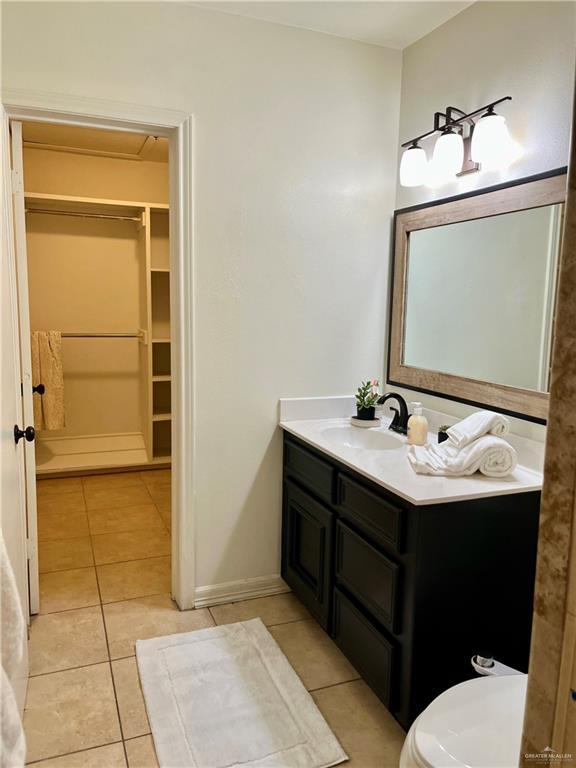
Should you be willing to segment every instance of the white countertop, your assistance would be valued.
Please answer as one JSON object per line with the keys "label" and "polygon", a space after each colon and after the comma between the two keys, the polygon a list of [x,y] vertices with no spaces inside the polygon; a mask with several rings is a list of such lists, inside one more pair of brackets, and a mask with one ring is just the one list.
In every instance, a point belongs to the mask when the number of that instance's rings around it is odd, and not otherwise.
{"label": "white countertop", "polygon": [[[523,452],[517,444],[520,439],[510,435],[506,436],[517,448],[519,455],[519,465],[509,477],[500,479],[486,477],[478,473],[464,477],[438,477],[416,474],[409,463],[406,454],[406,437],[395,435],[401,447],[388,450],[376,450],[358,447],[329,439],[330,429],[350,426],[350,418],[334,418],[314,419],[306,418],[298,420],[280,420],[280,427],[374,482],[415,505],[424,505],[481,498],[540,490],[542,486],[542,472],[521,464]],[[388,429],[389,419],[382,419],[382,426],[366,430],[355,428],[359,431],[380,432],[393,435]],[[430,434],[430,441],[436,440],[436,435]],[[527,459],[531,446],[527,446]]]}

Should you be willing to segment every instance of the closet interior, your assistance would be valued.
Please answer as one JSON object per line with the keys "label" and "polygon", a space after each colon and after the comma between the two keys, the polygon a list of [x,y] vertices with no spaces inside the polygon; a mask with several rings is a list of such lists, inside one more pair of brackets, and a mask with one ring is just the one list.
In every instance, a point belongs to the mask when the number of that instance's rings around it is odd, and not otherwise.
{"label": "closet interior", "polygon": [[[171,450],[171,380],[168,140],[141,134],[28,122],[23,124],[24,178],[31,331],[55,331],[61,334],[60,352],[63,378],[64,420],[57,428],[37,430],[36,446],[37,474],[41,476],[132,467],[169,466]],[[36,393],[33,398],[49,396]]]}

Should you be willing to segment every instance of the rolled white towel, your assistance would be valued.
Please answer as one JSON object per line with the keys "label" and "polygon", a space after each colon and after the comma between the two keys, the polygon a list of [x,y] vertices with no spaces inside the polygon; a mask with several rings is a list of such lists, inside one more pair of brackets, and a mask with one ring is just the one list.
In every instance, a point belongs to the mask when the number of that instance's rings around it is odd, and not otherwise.
{"label": "rolled white towel", "polygon": [[517,454],[514,448],[504,440],[498,437],[490,435],[484,435],[460,450],[448,441],[438,445],[416,446],[408,446],[408,459],[416,473],[443,476],[467,476],[479,471],[485,476],[499,478],[504,477],[512,473],[517,465]]}
{"label": "rolled white towel", "polygon": [[508,433],[510,428],[510,421],[503,415],[488,411],[479,411],[466,418],[449,428],[447,432],[450,441],[458,448],[462,448],[481,437],[488,434],[495,435],[501,437]]}

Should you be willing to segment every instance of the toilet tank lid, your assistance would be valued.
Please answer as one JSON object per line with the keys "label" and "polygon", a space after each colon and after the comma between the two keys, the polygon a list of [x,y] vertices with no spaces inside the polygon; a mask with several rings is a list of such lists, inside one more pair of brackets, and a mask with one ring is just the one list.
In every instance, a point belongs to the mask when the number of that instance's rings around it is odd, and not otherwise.
{"label": "toilet tank lid", "polygon": [[415,724],[414,743],[418,754],[426,765],[459,768],[503,768],[517,766],[520,750],[526,691],[527,674],[497,677],[483,677],[467,681],[449,689],[436,698],[418,718]]}

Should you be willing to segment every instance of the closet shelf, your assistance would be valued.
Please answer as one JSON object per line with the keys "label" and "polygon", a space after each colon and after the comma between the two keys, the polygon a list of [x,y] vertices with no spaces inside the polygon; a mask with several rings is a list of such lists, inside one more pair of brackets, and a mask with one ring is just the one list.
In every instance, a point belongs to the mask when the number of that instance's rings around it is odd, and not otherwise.
{"label": "closet shelf", "polygon": [[165,273],[169,274],[171,269],[167,268],[151,267],[151,272],[154,273]]}
{"label": "closet shelf", "polygon": [[153,375],[152,378],[153,382],[170,382],[172,378],[170,374],[166,374],[168,375]]}
{"label": "closet shelf", "polygon": [[66,211],[72,213],[97,213],[113,215],[138,217],[147,207],[153,210],[168,210],[169,206],[162,204],[153,204],[142,201],[129,201],[73,196],[60,195],[25,192],[25,204],[28,211],[38,210],[59,211]]}
{"label": "closet shelf", "polygon": [[171,421],[171,413],[159,413],[157,414],[153,414],[152,418],[154,422],[160,422]]}
{"label": "closet shelf", "polygon": [[154,338],[152,339],[152,343],[157,344],[164,343],[168,343],[168,345],[171,341],[172,340],[168,337],[164,338]]}

